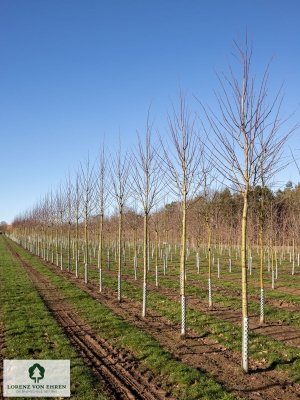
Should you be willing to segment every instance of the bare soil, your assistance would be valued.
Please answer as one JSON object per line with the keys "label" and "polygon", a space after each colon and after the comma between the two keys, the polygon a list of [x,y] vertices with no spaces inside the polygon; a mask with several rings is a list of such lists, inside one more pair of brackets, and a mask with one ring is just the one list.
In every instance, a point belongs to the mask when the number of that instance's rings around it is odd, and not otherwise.
{"label": "bare soil", "polygon": [[[277,370],[267,364],[250,359],[250,373],[244,374],[241,369],[241,354],[223,346],[217,342],[192,330],[188,329],[186,338],[179,338],[180,326],[156,313],[148,310],[146,319],[141,317],[141,304],[123,296],[122,303],[117,301],[117,294],[105,286],[100,294],[98,284],[91,280],[86,285],[82,278],[76,278],[74,272],[70,273],[46,262],[44,263],[57,274],[70,281],[79,288],[90,295],[106,307],[153,337],[163,346],[172,353],[175,359],[200,370],[218,382],[238,399],[293,400],[300,398],[300,385],[292,381],[283,371]],[[65,329],[71,340],[95,373],[100,374],[106,386],[111,399],[119,398],[144,399],[160,399],[167,398],[167,394],[160,389],[157,377],[148,374],[146,379],[138,370],[138,362],[131,357],[118,354],[111,345],[94,333],[91,328],[78,318],[76,314],[44,277],[31,266],[23,261],[25,268],[48,307],[59,322]],[[251,324],[250,329],[296,347],[300,347],[300,328],[285,325],[281,322],[260,326],[258,317],[253,316],[250,320]],[[216,304],[213,309],[209,309],[204,301],[192,296],[188,296],[188,306],[211,314],[225,321],[240,324],[241,320],[240,310],[230,309]],[[149,283],[149,290],[162,294],[175,302],[180,302],[178,293],[173,290]],[[123,279],[140,286],[143,283],[128,275],[124,275]],[[227,291],[231,296],[234,291]],[[111,276],[116,274],[110,271]],[[289,305],[284,305],[288,309]]]}

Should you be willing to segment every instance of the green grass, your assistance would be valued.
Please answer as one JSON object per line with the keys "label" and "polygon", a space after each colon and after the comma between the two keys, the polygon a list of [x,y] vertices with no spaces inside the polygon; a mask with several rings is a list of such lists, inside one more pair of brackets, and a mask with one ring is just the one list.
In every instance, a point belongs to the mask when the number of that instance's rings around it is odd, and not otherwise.
{"label": "green grass", "polygon": [[73,347],[66,337],[63,331],[53,318],[37,293],[21,265],[11,254],[7,248],[1,236],[0,237],[0,300],[1,308],[0,319],[5,331],[5,346],[3,352],[4,359],[46,359],[50,360],[61,359],[66,359],[70,360],[71,368],[71,394],[72,399],[86,399],[90,400],[97,399],[101,400],[108,399],[101,392],[101,388],[98,382],[85,365],[83,361],[76,353]]}

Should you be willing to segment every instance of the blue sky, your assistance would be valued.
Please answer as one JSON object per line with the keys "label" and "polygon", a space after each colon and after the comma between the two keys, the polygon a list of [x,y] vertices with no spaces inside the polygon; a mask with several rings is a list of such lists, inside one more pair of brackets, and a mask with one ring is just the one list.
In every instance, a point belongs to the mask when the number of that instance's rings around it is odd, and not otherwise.
{"label": "blue sky", "polygon": [[[105,144],[112,150],[121,135],[122,147],[132,147],[136,142],[136,131],[143,133],[148,109],[151,102],[151,115],[155,120],[155,128],[164,133],[167,127],[166,112],[170,107],[170,99],[176,102],[179,76],[182,89],[188,90],[188,102],[193,110],[199,108],[193,97],[193,93],[205,103],[214,104],[213,89],[219,89],[214,70],[226,64],[224,52],[229,52],[238,31],[243,39],[247,28],[254,42],[253,69],[260,75],[271,57],[276,54],[270,70],[270,94],[275,93],[283,81],[285,97],[283,111],[286,115],[295,112],[288,125],[300,120],[300,51],[300,26],[299,22],[300,6],[299,1],[255,0],[97,0],[1,0],[0,5],[0,133],[1,137],[0,200],[0,219],[10,223],[16,215],[28,209],[52,187],[56,188],[69,171],[73,172],[88,155],[94,160],[105,137]],[[291,180],[297,184],[300,179],[295,167],[291,166],[278,177],[279,185]],[[289,144],[292,149],[300,149],[299,132],[295,132]]]}

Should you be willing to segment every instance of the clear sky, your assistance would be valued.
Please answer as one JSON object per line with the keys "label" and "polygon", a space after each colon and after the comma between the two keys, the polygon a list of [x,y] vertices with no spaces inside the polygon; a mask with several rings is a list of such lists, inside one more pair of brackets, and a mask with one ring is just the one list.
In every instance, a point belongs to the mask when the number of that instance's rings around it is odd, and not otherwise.
{"label": "clear sky", "polygon": [[[167,129],[166,110],[170,108],[170,99],[177,101],[179,76],[182,89],[187,90],[192,109],[198,108],[193,99],[193,93],[206,104],[213,102],[213,89],[219,88],[213,69],[226,64],[224,52],[229,52],[238,32],[245,38],[246,27],[254,42],[253,67],[260,74],[271,57],[276,54],[270,72],[270,91],[276,91],[284,80],[285,97],[283,110],[285,114],[296,112],[290,123],[300,121],[300,22],[300,2],[296,0],[66,0],[0,0],[0,118],[1,152],[0,183],[0,219],[10,223],[16,215],[28,209],[52,187],[54,188],[88,156],[95,158],[104,139],[107,146],[112,150],[120,134],[123,147],[131,147],[136,141],[136,130],[143,133],[148,109],[152,101],[151,115],[155,120],[155,126],[162,134]],[[300,179],[297,170],[292,166],[277,178],[282,185],[290,179],[297,184]],[[298,130],[289,142],[292,149],[300,149]],[[297,158],[300,153],[295,150]]]}

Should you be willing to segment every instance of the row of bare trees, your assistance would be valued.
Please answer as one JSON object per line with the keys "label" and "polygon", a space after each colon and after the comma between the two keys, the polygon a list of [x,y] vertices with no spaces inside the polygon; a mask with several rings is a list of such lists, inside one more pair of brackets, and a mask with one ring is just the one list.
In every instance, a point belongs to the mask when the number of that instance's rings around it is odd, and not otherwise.
{"label": "row of bare trees", "polygon": [[[98,160],[92,163],[88,157],[79,167],[73,180],[69,176],[56,191],[51,191],[32,208],[13,222],[15,228],[21,225],[30,232],[31,226],[35,225],[44,238],[50,234],[52,244],[55,239],[57,250],[60,236],[68,225],[68,268],[70,268],[70,248],[71,228],[75,226],[75,244],[79,244],[79,231],[84,225],[85,279],[88,279],[89,237],[93,218],[98,217],[98,263],[100,274],[100,291],[102,286],[102,258],[104,224],[114,213],[118,220],[118,300],[122,299],[122,265],[127,262],[123,258],[124,238],[124,216],[130,207],[139,211],[143,218],[143,234],[144,275],[142,316],[146,317],[147,301],[147,274],[149,259],[149,218],[151,214],[157,243],[158,225],[156,218],[161,214],[157,208],[162,207],[166,198],[175,202],[169,208],[180,209],[180,229],[175,228],[180,234],[180,290],[182,315],[181,334],[186,335],[186,294],[185,287],[186,259],[188,236],[192,230],[198,244],[201,237],[208,237],[209,271],[211,267],[210,255],[214,225],[220,228],[222,221],[217,219],[222,213],[216,209],[212,212],[210,195],[221,192],[218,185],[226,185],[238,194],[240,202],[240,214],[228,215],[227,228],[236,229],[236,219],[239,224],[241,255],[242,307],[243,336],[242,347],[242,368],[248,373],[248,356],[249,328],[247,278],[247,250],[249,246],[249,222],[251,197],[258,186],[261,191],[258,203],[258,227],[261,258],[263,253],[266,215],[265,204],[266,187],[271,185],[272,179],[286,164],[283,154],[284,145],[298,124],[284,131],[283,126],[288,118],[281,118],[281,107],[283,98],[281,86],[271,101],[268,92],[269,63],[259,83],[251,70],[252,54],[252,45],[246,36],[245,46],[240,39],[234,43],[233,53],[227,59],[227,71],[216,72],[221,90],[216,92],[216,107],[209,106],[198,100],[202,115],[191,111],[186,102],[186,94],[179,88],[179,108],[172,103],[172,112],[168,115],[169,127],[167,135],[157,134],[157,140],[153,140],[153,125],[148,114],[144,136],[138,135],[138,147],[123,152],[120,143],[118,148],[110,152],[102,146]],[[262,268],[261,263],[261,297],[264,298]],[[78,247],[76,247],[76,274],[78,274]],[[137,230],[132,219],[131,223],[136,241]],[[192,217],[194,222],[187,231],[187,223]],[[209,291],[211,291],[211,283],[209,274]],[[220,208],[225,207],[221,199]],[[222,233],[214,231],[215,236]]]}
{"label": "row of bare trees", "polygon": [[[235,247],[240,245],[241,222],[243,203],[242,195],[230,192],[228,188],[217,190],[211,190],[205,189],[191,202],[186,222],[186,238],[188,247],[227,247],[231,245]],[[277,248],[289,250],[294,247],[298,249],[300,243],[299,226],[299,208],[298,201],[300,184],[291,189],[288,182],[285,189],[272,192],[267,188],[256,187],[250,194],[247,236],[248,248],[258,249],[260,242],[262,202],[264,210],[263,214],[264,224],[263,229],[264,247],[269,247],[270,242]],[[37,231],[42,232],[53,242],[55,226],[59,226],[56,230],[64,236],[70,236],[73,242],[77,237],[81,242],[84,235],[84,222],[82,218],[78,220],[78,207],[82,208],[75,195],[73,206],[70,203],[70,192],[69,188],[65,191],[61,184],[58,189],[58,196],[45,196],[44,201],[40,200],[31,210],[24,213],[15,218],[13,226],[15,231],[24,231],[25,226],[27,232]],[[172,245],[181,244],[181,236],[179,226],[182,219],[182,205],[179,201],[163,205],[159,210],[152,211],[148,216],[148,242],[154,243],[157,236],[160,243],[167,242]],[[115,238],[118,231],[118,213],[113,213],[105,216],[103,212],[90,216],[88,223],[88,230],[90,241],[96,241],[104,238],[107,246],[108,237]],[[143,235],[144,224],[142,211],[134,208],[125,207],[123,211],[123,241],[139,243]],[[65,215],[60,215],[64,210],[63,203],[68,204]],[[209,220],[210,230],[207,229],[207,219]],[[209,235],[211,238],[212,246],[209,245]],[[76,180],[77,188],[76,194],[78,194],[78,180]],[[65,200],[60,196],[67,194]],[[76,218],[71,216],[73,207],[73,213]],[[58,207],[55,211],[53,207]]]}

